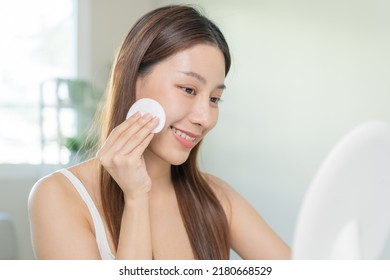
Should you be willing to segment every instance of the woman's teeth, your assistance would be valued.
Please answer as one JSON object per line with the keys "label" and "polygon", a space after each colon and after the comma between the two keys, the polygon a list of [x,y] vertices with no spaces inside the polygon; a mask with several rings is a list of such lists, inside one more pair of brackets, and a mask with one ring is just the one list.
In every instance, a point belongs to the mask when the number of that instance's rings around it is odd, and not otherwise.
{"label": "woman's teeth", "polygon": [[172,128],[173,132],[177,135],[189,141],[190,141],[194,142],[196,139],[195,137],[191,137],[189,136],[185,133],[173,127]]}

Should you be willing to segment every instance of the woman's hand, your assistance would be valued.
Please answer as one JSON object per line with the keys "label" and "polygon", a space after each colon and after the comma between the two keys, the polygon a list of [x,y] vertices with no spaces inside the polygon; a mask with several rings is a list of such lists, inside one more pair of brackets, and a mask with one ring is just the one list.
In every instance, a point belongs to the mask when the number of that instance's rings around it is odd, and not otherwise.
{"label": "woman's hand", "polygon": [[118,184],[124,193],[125,200],[129,199],[131,200],[144,195],[150,191],[152,184],[151,180],[147,172],[144,159],[143,154],[153,137],[152,130],[158,125],[159,119],[148,114],[141,117],[140,113],[136,113],[114,129],[112,131],[96,155],[97,158],[104,167]]}

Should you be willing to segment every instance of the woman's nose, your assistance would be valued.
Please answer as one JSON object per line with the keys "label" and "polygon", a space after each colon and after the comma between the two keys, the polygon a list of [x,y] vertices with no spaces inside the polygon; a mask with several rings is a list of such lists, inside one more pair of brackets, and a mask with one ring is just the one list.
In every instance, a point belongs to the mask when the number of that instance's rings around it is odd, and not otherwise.
{"label": "woman's nose", "polygon": [[211,111],[209,98],[198,98],[194,104],[193,105],[192,110],[190,115],[190,119],[192,123],[202,126],[204,128],[209,128],[212,122],[212,113]]}

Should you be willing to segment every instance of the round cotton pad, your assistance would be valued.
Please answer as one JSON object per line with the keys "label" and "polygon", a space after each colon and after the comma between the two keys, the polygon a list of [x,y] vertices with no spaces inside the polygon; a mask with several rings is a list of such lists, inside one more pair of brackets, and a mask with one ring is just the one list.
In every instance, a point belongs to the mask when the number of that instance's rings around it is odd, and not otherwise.
{"label": "round cotton pad", "polygon": [[140,99],[133,104],[129,110],[126,118],[128,118],[137,112],[141,113],[141,115],[144,115],[148,113],[159,118],[159,123],[157,127],[151,132],[155,133],[159,133],[163,128],[165,124],[166,118],[164,110],[162,106],[156,101],[152,99],[148,98],[142,98],[144,99]]}

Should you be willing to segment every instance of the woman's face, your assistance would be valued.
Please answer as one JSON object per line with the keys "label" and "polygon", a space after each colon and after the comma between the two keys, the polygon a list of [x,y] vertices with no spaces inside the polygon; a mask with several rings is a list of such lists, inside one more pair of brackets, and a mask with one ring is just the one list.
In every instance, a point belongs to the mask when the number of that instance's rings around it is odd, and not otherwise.
{"label": "woman's face", "polygon": [[166,115],[166,121],[164,129],[154,137],[148,148],[147,152],[151,152],[162,159],[174,165],[182,164],[187,159],[192,148],[199,143],[206,134],[216,125],[218,118],[218,103],[224,90],[225,66],[223,53],[217,47],[205,44],[199,44],[177,53],[153,66],[151,72],[144,76],[140,76],[137,81],[136,92],[136,99],[151,98],[159,102],[164,108]]}

